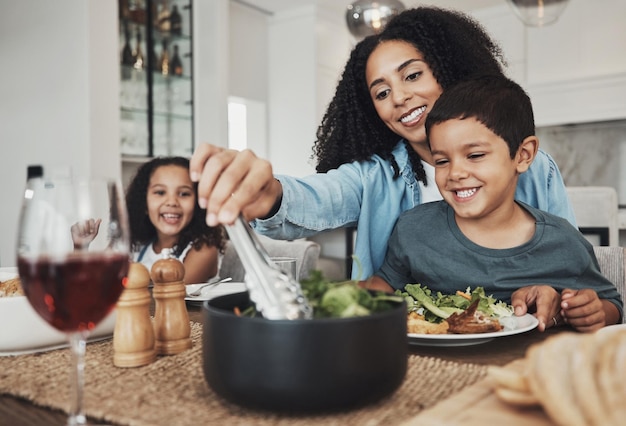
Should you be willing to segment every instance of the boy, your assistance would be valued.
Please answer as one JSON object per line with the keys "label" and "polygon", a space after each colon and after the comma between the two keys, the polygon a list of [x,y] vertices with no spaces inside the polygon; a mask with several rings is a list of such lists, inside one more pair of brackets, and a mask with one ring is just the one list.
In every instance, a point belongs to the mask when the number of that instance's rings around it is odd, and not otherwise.
{"label": "boy", "polygon": [[591,244],[567,221],[514,200],[518,176],[529,168],[538,150],[531,101],[521,87],[502,76],[484,76],[445,90],[433,107],[426,121],[426,132],[435,164],[435,180],[444,200],[416,206],[399,217],[389,242],[385,262],[368,283],[368,287],[388,290],[401,289],[408,283],[421,283],[432,290],[450,294],[468,287],[483,286],[487,293],[513,304],[516,315],[523,315],[532,308],[539,321],[539,330],[556,325],[562,320],[579,331],[594,331],[606,325],[618,323],[623,313],[623,302],[614,285],[601,275]]}

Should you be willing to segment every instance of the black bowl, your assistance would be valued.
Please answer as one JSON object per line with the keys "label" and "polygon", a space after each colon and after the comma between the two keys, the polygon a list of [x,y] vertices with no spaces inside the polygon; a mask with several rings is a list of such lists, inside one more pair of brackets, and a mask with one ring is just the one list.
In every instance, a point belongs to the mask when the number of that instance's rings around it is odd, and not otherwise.
{"label": "black bowl", "polygon": [[389,310],[362,317],[337,319],[287,320],[269,320],[258,317],[238,317],[232,311],[237,306],[242,310],[251,304],[247,293],[238,293],[215,298],[203,303],[203,367],[206,381],[218,395],[233,403],[250,408],[297,413],[331,411],[359,406],[373,402],[393,393],[403,381],[407,368],[408,347],[406,325],[406,306],[403,301]]}

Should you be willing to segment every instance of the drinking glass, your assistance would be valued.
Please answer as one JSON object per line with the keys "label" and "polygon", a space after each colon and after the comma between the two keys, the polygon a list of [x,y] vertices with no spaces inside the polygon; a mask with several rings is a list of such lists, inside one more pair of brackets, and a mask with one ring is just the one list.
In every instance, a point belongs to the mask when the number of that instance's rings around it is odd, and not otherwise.
{"label": "drinking glass", "polygon": [[298,280],[297,271],[297,259],[292,257],[271,257],[270,260],[283,272],[287,274],[295,280]]}
{"label": "drinking glass", "polygon": [[86,341],[92,329],[113,310],[121,293],[130,262],[129,253],[129,232],[126,207],[120,182],[113,180],[90,178],[60,178],[38,182],[32,193],[23,199],[18,230],[17,261],[19,274],[26,297],[37,313],[52,326],[67,334],[72,354],[71,387],[72,398],[67,425],[86,425],[86,418],[83,412],[84,362]]}

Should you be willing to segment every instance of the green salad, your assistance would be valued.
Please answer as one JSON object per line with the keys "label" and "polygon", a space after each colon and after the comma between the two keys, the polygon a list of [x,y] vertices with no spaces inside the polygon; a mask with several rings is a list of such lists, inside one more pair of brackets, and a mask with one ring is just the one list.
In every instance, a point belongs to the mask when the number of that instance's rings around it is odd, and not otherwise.
{"label": "green salad", "polygon": [[407,308],[408,312],[415,312],[423,316],[428,321],[436,323],[440,322],[447,318],[454,313],[460,313],[469,307],[475,300],[479,299],[477,310],[485,315],[499,318],[511,316],[513,312],[512,306],[491,296],[486,295],[483,287],[476,287],[473,291],[468,287],[465,292],[458,292],[452,295],[445,295],[440,292],[434,293],[428,288],[419,284],[406,284],[403,290],[396,290],[395,294],[404,298],[407,304]]}
{"label": "green salad", "polygon": [[300,284],[304,295],[313,309],[314,317],[319,318],[339,317],[343,318],[369,315],[372,313],[387,310],[393,307],[394,303],[402,302],[402,297],[379,291],[370,291],[358,286],[356,281],[351,280],[339,282],[332,282],[324,278],[320,270],[311,271],[309,278],[301,280]]}

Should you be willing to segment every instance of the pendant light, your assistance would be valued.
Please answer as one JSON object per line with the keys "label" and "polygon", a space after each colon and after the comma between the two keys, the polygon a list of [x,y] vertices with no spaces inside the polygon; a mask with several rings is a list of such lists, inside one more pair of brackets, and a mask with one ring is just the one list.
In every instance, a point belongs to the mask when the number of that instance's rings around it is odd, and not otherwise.
{"label": "pendant light", "polygon": [[528,26],[539,27],[551,24],[557,20],[567,5],[570,0],[507,0],[514,12],[523,23]]}
{"label": "pendant light", "polygon": [[406,7],[398,0],[382,0],[378,1],[364,0],[358,0],[351,4],[347,7],[346,16],[347,25],[350,32],[356,39],[361,39],[369,35],[379,33],[391,18],[403,11]]}

